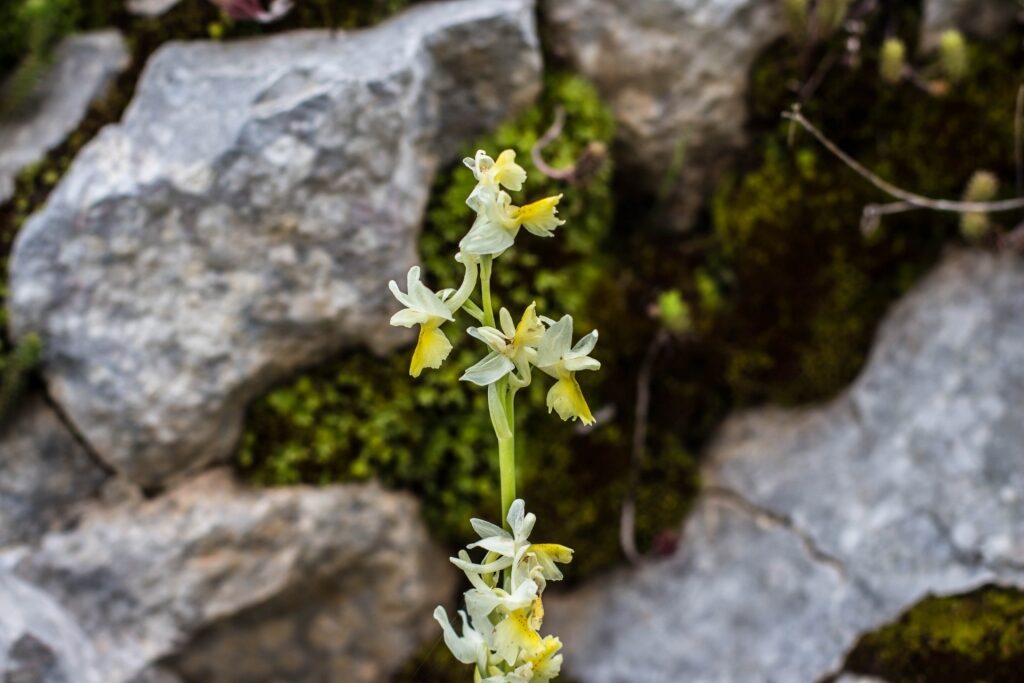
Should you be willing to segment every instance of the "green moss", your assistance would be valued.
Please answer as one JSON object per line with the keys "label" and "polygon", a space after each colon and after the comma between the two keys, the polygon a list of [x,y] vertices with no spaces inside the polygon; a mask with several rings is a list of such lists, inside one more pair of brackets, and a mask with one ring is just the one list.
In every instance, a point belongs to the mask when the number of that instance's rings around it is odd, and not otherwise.
{"label": "green moss", "polygon": [[[713,208],[713,229],[721,254],[717,276],[729,286],[728,306],[710,325],[733,346],[722,361],[733,400],[743,404],[763,402],[793,403],[829,397],[852,379],[861,367],[874,329],[890,303],[936,260],[944,244],[957,241],[957,216],[917,211],[885,218],[879,235],[866,240],[857,228],[865,204],[890,201],[804,135],[797,134],[795,148],[787,148],[788,127],[778,116],[793,100],[786,87],[797,71],[787,47],[780,47],[762,60],[753,75],[752,105],[756,160],[717,190]],[[914,192],[937,197],[957,198],[976,169],[991,169],[1006,181],[1013,179],[1013,95],[1000,84],[1019,81],[1024,73],[1019,34],[997,43],[971,47],[971,72],[944,97],[934,97],[909,84],[889,85],[880,80],[870,45],[860,70],[833,69],[812,100],[804,104],[803,112],[843,148],[875,172]]]}
{"label": "green moss", "polygon": [[[440,371],[428,371],[417,381],[408,376],[408,351],[381,360],[361,351],[350,354],[271,393],[252,408],[239,464],[251,478],[264,484],[378,478],[388,485],[415,491],[423,497],[427,519],[439,536],[455,546],[466,543],[469,516],[494,517],[499,505],[496,445],[488,417],[485,392],[457,380],[463,370],[482,356],[482,345],[454,332],[455,351]],[[555,316],[571,310],[582,333],[606,319],[608,310],[625,308],[627,303],[607,290],[613,262],[607,238],[613,217],[610,164],[583,185],[568,185],[547,178],[533,168],[528,151],[550,124],[556,104],[566,107],[566,130],[545,152],[547,162],[558,168],[569,164],[593,141],[611,142],[612,120],[590,86],[575,77],[549,76],[541,103],[464,151],[515,149],[530,176],[526,193],[528,199],[564,192],[559,214],[568,221],[553,240],[541,240],[524,233],[515,248],[501,257],[495,271],[497,301],[516,314],[535,299],[540,310]],[[547,382],[540,380],[517,400],[519,487],[540,520],[538,534],[577,548],[576,577],[617,561],[617,517],[629,439],[617,419],[584,433],[544,409]],[[464,201],[475,181],[460,163],[439,177],[420,243],[424,271],[431,286],[458,282],[463,274],[451,256],[474,218]],[[694,489],[692,458],[667,437],[662,466],[643,481],[657,483],[640,491],[645,506],[640,531],[646,540],[678,520],[685,504],[676,493]],[[633,380],[602,372],[580,378],[597,410],[630,388]],[[610,350],[599,343],[597,357],[615,364]]]}
{"label": "green moss", "polygon": [[0,353],[0,428],[4,425],[5,421],[12,413],[30,381],[31,374],[37,366],[40,359],[42,348],[40,339],[34,335],[27,335],[8,353]]}
{"label": "green moss", "polygon": [[968,594],[944,598],[928,597],[913,607],[895,622],[863,637],[848,657],[846,671],[879,676],[894,683],[1016,683],[1024,670],[1024,592],[990,586]]}

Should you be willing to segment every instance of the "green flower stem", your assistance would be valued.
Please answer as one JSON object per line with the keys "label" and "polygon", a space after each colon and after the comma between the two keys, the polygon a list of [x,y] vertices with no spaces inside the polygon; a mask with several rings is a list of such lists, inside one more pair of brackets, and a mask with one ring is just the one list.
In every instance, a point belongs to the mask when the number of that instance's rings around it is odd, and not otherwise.
{"label": "green flower stem", "polygon": [[516,498],[515,437],[514,410],[514,395],[515,391],[508,387],[506,378],[501,381],[506,384],[499,389],[499,394],[504,396],[505,413],[508,421],[508,437],[499,439],[499,465],[501,485],[502,509],[502,520],[506,519],[510,506]]}
{"label": "green flower stem", "polygon": [[512,503],[516,498],[515,465],[515,440],[514,435],[498,440],[502,507],[502,514],[507,528],[507,518],[508,511]]}
{"label": "green flower stem", "polygon": [[492,256],[482,256],[480,264],[480,275],[482,294],[482,300],[485,324],[492,327],[496,326],[491,298],[490,281],[492,266]]}

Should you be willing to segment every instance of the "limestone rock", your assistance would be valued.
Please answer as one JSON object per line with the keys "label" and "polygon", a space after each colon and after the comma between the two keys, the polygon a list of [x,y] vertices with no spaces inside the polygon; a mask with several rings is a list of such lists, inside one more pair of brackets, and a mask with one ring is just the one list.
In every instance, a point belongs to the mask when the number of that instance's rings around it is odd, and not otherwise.
{"label": "limestone rock", "polygon": [[48,405],[40,397],[32,397],[12,416],[9,423],[0,429],[0,547],[10,544],[29,541],[72,517],[79,506],[99,490],[107,475],[92,459]]}
{"label": "limestone rock", "polygon": [[743,145],[748,74],[758,53],[786,32],[780,2],[760,0],[547,0],[542,3],[542,13],[552,49],[570,61],[575,68],[590,78],[610,105],[618,122],[619,150],[618,162],[637,174],[636,179],[653,195],[669,182],[672,218],[685,227],[717,177],[727,166],[730,154]]}
{"label": "limestone rock", "polygon": [[57,48],[53,65],[42,76],[20,110],[0,120],[0,204],[13,196],[15,179],[22,169],[43,159],[48,152],[59,145],[78,127],[93,102],[105,95],[114,80],[129,64],[129,56],[123,37],[117,31],[109,30],[69,37]]}
{"label": "limestone rock", "polygon": [[95,654],[81,629],[49,596],[14,576],[4,569],[0,569],[0,679],[6,683],[102,683],[106,680],[96,667]]}
{"label": "limestone rock", "polygon": [[386,284],[414,263],[416,237],[434,172],[466,142],[529,103],[539,91],[541,62],[531,0],[426,3],[370,30],[351,33],[301,32],[232,43],[205,42],[165,44],[149,62],[122,123],[104,129],[81,153],[47,202],[18,235],[11,262],[11,319],[15,335],[37,330],[45,341],[44,372],[50,392],[95,451],[136,482],[152,486],[228,454],[238,436],[245,403],[284,375],[349,346],[365,344],[382,351],[407,337],[386,324],[395,306]]}
{"label": "limestone rock", "polygon": [[126,6],[131,13],[142,16],[149,17],[157,17],[167,12],[175,6],[181,0],[127,0]]}
{"label": "limestone rock", "polygon": [[850,389],[826,406],[797,411],[763,410],[734,418],[722,429],[703,476],[707,488],[685,528],[682,548],[673,559],[609,578],[548,607],[548,624],[566,640],[566,670],[589,683],[815,681],[837,670],[861,634],[889,622],[928,594],[958,594],[991,582],[1024,587],[1024,348],[1024,263],[1014,257],[964,252],[951,257],[888,315],[866,369]]}
{"label": "limestone rock", "polygon": [[454,571],[430,540],[412,498],[367,486],[297,487],[268,490],[247,489],[235,483],[228,472],[216,470],[186,482],[159,498],[91,509],[74,530],[49,534],[35,547],[8,561],[18,575],[60,604],[86,634],[104,683],[182,680],[250,681],[259,680],[382,682],[436,628],[429,616],[433,606],[448,599],[454,586]]}

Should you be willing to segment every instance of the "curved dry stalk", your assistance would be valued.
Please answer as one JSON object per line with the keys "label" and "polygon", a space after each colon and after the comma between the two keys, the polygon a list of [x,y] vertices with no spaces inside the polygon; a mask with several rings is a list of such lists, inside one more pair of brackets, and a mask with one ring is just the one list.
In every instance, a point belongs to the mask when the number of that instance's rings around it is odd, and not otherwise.
{"label": "curved dry stalk", "polygon": [[637,376],[635,415],[629,475],[620,513],[620,546],[628,561],[635,565],[643,559],[636,545],[635,525],[636,491],[639,484],[640,473],[646,453],[646,447],[650,401],[650,387],[654,364],[659,351],[667,342],[670,335],[662,328],[650,342]]}
{"label": "curved dry stalk", "polygon": [[1016,173],[1016,190],[1018,194],[1024,194],[1024,144],[1022,144],[1022,124],[1024,124],[1024,83],[1018,89],[1015,107],[1014,126],[1014,150]]}
{"label": "curved dry stalk", "polygon": [[888,205],[869,205],[865,211],[872,207],[876,217],[884,213],[894,213],[915,208],[957,213],[993,213],[1024,209],[1024,197],[993,201],[975,202],[930,198],[907,191],[879,177],[842,150],[801,114],[797,106],[791,111],[782,113],[782,117],[804,128],[825,148],[860,176],[883,192],[901,201]]}
{"label": "curved dry stalk", "polygon": [[531,149],[531,158],[536,168],[547,177],[556,180],[577,184],[584,181],[595,173],[603,163],[607,155],[607,150],[603,143],[595,141],[589,143],[574,164],[561,169],[557,169],[549,165],[543,157],[543,150],[560,136],[564,127],[566,115],[564,107],[558,105],[555,110],[555,117],[551,126],[536,142]]}

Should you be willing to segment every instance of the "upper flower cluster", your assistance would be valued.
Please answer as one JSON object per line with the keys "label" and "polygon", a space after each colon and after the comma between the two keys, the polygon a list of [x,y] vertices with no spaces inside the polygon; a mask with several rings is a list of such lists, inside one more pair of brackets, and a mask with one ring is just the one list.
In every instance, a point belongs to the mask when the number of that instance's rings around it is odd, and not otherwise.
{"label": "upper flower cluster", "polygon": [[[465,266],[465,276],[458,290],[448,289],[435,292],[421,282],[419,266],[409,270],[406,293],[392,280],[390,290],[405,308],[392,317],[391,324],[405,327],[420,326],[419,337],[410,366],[410,374],[416,378],[424,368],[439,368],[453,348],[441,326],[454,320],[454,312],[465,310],[483,324],[468,328],[468,333],[488,346],[490,352],[460,378],[481,386],[491,386],[506,378],[513,390],[529,385],[532,378],[531,368],[535,367],[557,380],[547,395],[548,411],[555,410],[563,420],[580,418],[587,425],[595,421],[575,378],[576,371],[599,369],[600,363],[589,356],[599,336],[595,330],[572,346],[573,319],[568,314],[557,321],[539,316],[533,303],[528,307],[516,325],[506,308],[501,308],[496,321],[490,307],[489,276],[492,261],[513,245],[520,228],[540,237],[549,237],[565,222],[557,218],[557,205],[562,195],[551,196],[522,206],[514,206],[507,191],[520,191],[526,179],[526,171],[515,162],[515,152],[507,149],[494,159],[481,150],[463,161],[478,181],[466,202],[477,214],[470,230],[460,242],[460,250],[455,258]],[[478,280],[483,280],[483,308],[472,302],[472,296]]]}
{"label": "upper flower cluster", "polygon": [[433,615],[443,629],[445,643],[460,662],[476,665],[475,680],[481,683],[546,683],[559,675],[562,661],[560,640],[554,636],[541,636],[539,632],[544,614],[541,596],[548,582],[560,580],[563,575],[556,564],[571,562],[573,550],[561,545],[530,543],[529,536],[537,519],[532,513],[526,514],[524,501],[517,498],[510,507],[507,517],[509,531],[484,520],[474,519],[470,521],[481,540],[469,545],[469,549],[480,548],[487,551],[481,563],[473,563],[465,549],[450,561],[466,573],[472,587],[465,594],[466,611],[458,611],[462,624],[462,636],[456,633],[443,607],[437,607]]}

